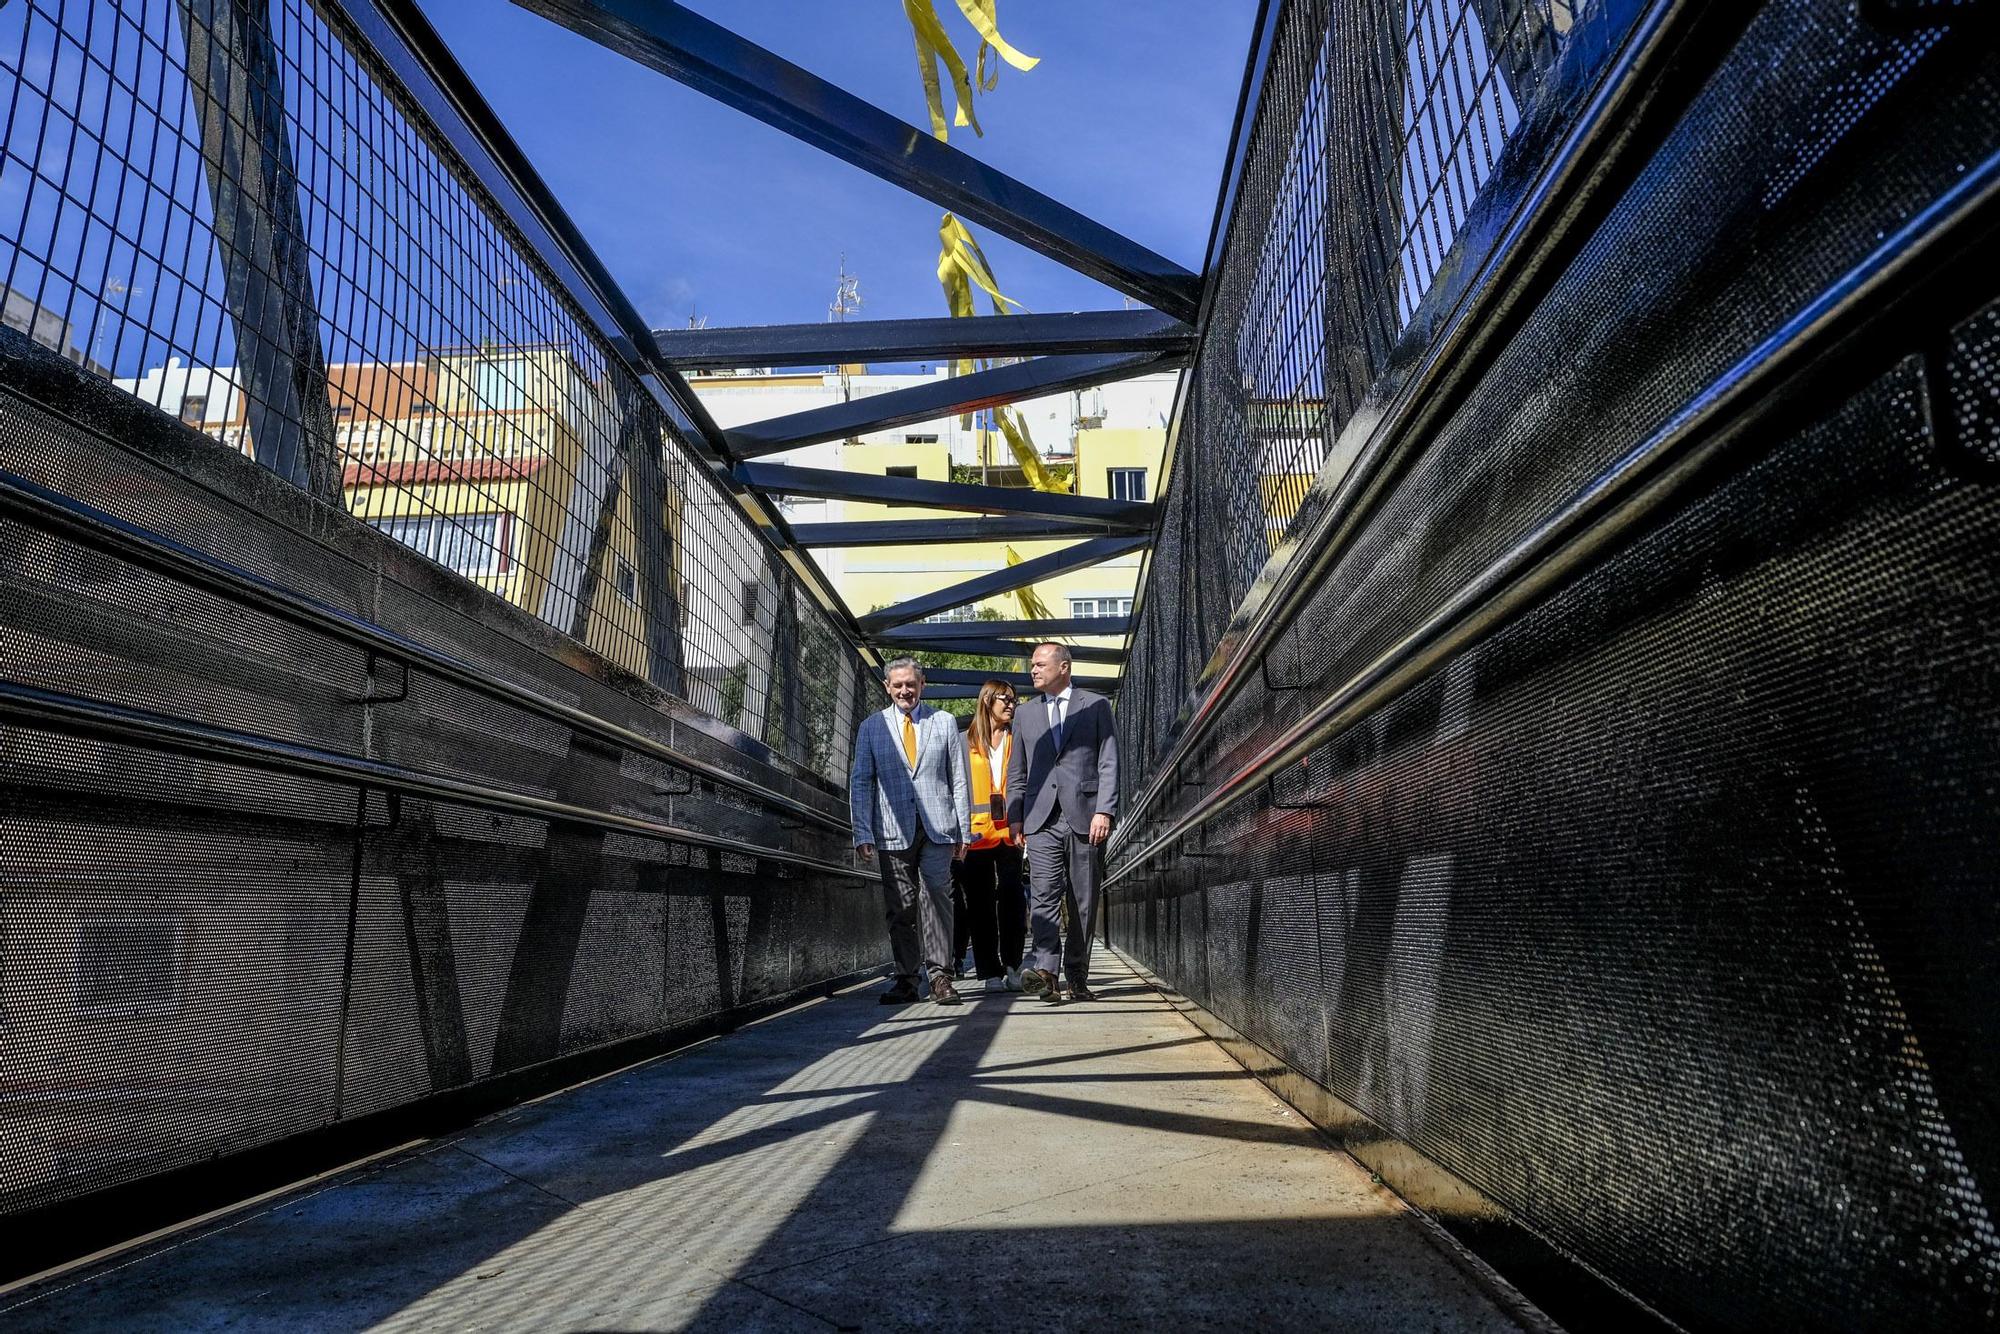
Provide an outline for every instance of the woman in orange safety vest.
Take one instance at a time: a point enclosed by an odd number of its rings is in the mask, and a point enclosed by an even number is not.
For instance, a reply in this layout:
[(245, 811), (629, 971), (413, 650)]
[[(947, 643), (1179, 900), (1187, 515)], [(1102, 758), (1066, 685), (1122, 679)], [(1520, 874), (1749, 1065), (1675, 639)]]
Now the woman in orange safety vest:
[(1014, 688), (1003, 680), (990, 679), (981, 687), (977, 708), (967, 732), (971, 781), (973, 842), (969, 844), (961, 871), (977, 973), (988, 992), (1019, 991), (1026, 927), (1026, 906), (1022, 849), (1006, 819), (1006, 774), (1013, 740), (1012, 725), (1017, 698)]

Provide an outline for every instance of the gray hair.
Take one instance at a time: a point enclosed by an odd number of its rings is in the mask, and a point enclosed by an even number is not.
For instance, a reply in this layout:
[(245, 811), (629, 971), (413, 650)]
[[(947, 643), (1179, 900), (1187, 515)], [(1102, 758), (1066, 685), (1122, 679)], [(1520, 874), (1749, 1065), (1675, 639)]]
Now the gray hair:
[(910, 669), (914, 671), (920, 683), (926, 679), (923, 665), (916, 659), (909, 656), (902, 656), (890, 660), (883, 665), (883, 678), (885, 685), (893, 673), (900, 669)]
[(1046, 641), (1036, 646), (1037, 650), (1047, 648), (1054, 651), (1055, 661), (1061, 664), (1067, 665), (1072, 663), (1072, 657), (1071, 650), (1065, 645), (1051, 641)]

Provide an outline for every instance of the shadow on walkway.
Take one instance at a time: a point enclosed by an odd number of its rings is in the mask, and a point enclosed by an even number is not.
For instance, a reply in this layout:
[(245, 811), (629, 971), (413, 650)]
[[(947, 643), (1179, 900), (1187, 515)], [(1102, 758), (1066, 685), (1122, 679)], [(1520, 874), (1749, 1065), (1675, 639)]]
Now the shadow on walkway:
[(0, 1321), (12, 1328), (769, 1329), (1129, 1326), (1507, 1329), (1513, 1326), (1430, 1244), (1397, 1203), (1166, 1006), (1107, 955), (1103, 1001), (1055, 1008), (1019, 996), (979, 997), (961, 1009), (879, 1007), (872, 985), (493, 1118), (464, 1134), (100, 1269), (0, 1299)]

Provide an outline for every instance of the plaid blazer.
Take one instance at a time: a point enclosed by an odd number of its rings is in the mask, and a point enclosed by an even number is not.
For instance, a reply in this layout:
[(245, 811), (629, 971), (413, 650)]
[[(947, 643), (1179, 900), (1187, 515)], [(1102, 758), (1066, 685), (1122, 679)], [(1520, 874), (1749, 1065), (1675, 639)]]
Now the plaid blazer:
[(930, 842), (971, 843), (969, 761), (954, 716), (919, 704), (912, 716), (918, 732), (918, 759), (912, 771), (903, 745), (900, 712), (893, 704), (863, 720), (856, 739), (850, 777), (850, 807), (855, 845), (874, 844), (886, 852), (910, 848), (920, 827)]

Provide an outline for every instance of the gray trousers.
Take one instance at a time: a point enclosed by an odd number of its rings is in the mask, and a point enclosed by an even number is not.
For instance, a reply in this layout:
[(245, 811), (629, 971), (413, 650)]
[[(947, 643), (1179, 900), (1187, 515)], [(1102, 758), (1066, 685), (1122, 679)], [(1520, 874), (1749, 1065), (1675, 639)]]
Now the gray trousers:
[(891, 947), (898, 981), (927, 986), (934, 976), (953, 977), (953, 911), (950, 875), (953, 845), (931, 841), (919, 830), (916, 841), (910, 848), (894, 851), (876, 848)]
[[(1058, 807), (1047, 824), (1025, 837), (1030, 881), (1030, 921), (1032, 946), (1023, 966), (1055, 972), (1058, 967), (1071, 984), (1087, 984), (1090, 958), (1097, 919), (1102, 862), (1101, 849), (1088, 843), (1088, 820), (1080, 831), (1072, 829), (1066, 813)], [(1060, 919), (1066, 902), (1069, 910), (1070, 932), (1063, 940)]]

